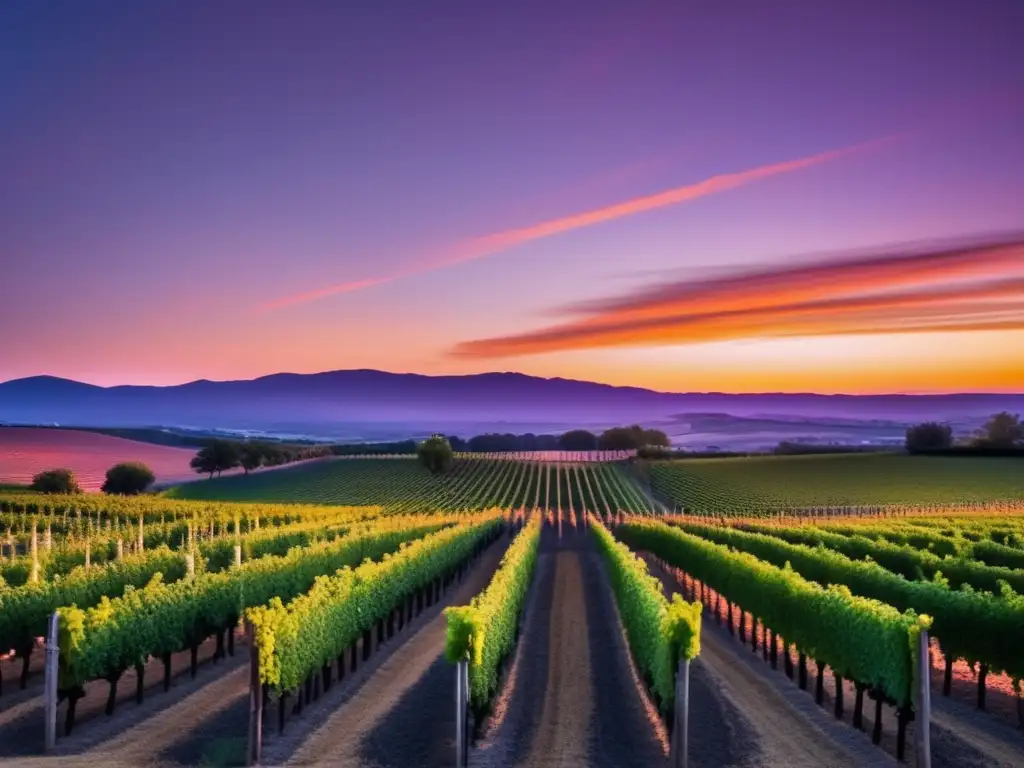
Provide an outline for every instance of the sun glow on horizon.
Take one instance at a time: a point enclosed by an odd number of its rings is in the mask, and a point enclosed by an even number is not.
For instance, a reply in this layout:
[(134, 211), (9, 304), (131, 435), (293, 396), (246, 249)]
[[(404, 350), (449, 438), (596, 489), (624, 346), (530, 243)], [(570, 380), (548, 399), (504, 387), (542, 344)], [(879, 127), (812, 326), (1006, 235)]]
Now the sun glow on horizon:
[(538, 356), (521, 362), (522, 371), (544, 376), (564, 375), (622, 386), (639, 386), (656, 390), (678, 392), (868, 394), (1024, 393), (1024, 360), (1011, 351), (1024, 348), (1024, 331), (974, 332), (856, 336), (725, 341), (688, 346), (572, 352)]

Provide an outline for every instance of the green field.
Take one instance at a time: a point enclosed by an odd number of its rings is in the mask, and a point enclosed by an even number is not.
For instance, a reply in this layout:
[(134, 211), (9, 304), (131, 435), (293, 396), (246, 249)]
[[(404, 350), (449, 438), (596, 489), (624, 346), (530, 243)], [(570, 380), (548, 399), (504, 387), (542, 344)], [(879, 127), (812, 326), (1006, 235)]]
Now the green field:
[(228, 501), (294, 502), (351, 505), (382, 505), (393, 511), (458, 510), (498, 507), (588, 510), (604, 512), (645, 510), (650, 506), (639, 486), (623, 468), (608, 463), (570, 464), (478, 459), (457, 459), (450, 473), (434, 477), (414, 459), (337, 459), (247, 476), (234, 476), (179, 485), (166, 493), (177, 498)]
[(458, 459), (449, 474), (435, 477), (413, 459), (364, 459), (317, 462), (250, 476), (235, 476), (184, 484), (167, 492), (175, 498), (227, 501), (292, 502), (350, 505), (383, 505), (394, 511), (482, 509), (490, 507), (645, 511), (652, 507), (645, 490), (647, 483), (664, 506), (703, 512), (746, 514), (792, 508), (903, 505), (911, 507), (1008, 501), (1024, 502), (1024, 462), (1013, 458), (969, 458), (923, 457), (888, 454), (833, 455), (699, 459), (628, 464), (566, 464), (475, 459)]
[(658, 496), (668, 504), (696, 511), (748, 513), (767, 509), (836, 506), (905, 505), (915, 506), (1024, 500), (1024, 461), (1014, 458), (978, 458), (911, 456), (894, 454), (847, 454), (830, 455), (702, 459), (651, 462), (643, 468)]

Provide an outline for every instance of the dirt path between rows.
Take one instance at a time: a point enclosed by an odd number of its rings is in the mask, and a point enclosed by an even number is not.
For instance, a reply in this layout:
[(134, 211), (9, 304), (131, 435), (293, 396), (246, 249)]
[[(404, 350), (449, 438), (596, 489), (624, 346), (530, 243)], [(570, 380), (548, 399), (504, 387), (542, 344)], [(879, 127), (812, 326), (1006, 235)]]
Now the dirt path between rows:
[[(803, 713), (794, 711), (787, 700), (779, 694), (773, 685), (736, 658), (735, 648), (729, 648), (726, 643), (739, 647), (737, 642), (724, 641), (708, 628), (701, 632), (701, 660), (722, 692), (744, 715), (756, 733), (763, 763), (768, 765), (805, 766), (809, 768), (820, 766), (856, 766), (865, 764), (855, 759), (833, 742), (823, 730), (815, 726)], [(883, 754), (878, 752), (876, 764), (887, 764)]]
[(166, 764), (159, 757), (160, 753), (172, 746), (186, 733), (204, 723), (217, 717), (232, 704), (241, 691), (243, 695), (248, 693), (248, 666), (242, 665), (196, 692), (162, 711), (158, 715), (131, 726), (118, 736), (104, 743), (101, 747), (82, 756), (92, 765), (113, 765), (136, 766), (155, 763)]
[[(364, 683), (333, 707), (329, 701), (321, 701), (323, 714), (315, 721), (295, 721), (291, 733), (266, 746), (263, 762), (268, 765), (421, 766), (449, 765), (454, 762), (454, 668), (443, 658), (446, 636), (446, 622), (439, 608), (433, 617), (392, 652)], [(489, 583), (507, 546), (508, 539), (504, 538), (488, 549), (463, 581), (445, 597), (444, 604), (466, 604)]]
[(606, 575), (585, 529), (564, 527), (560, 536), (555, 525), (544, 530), (539, 558), (524, 617), (520, 640), (494, 717), (486, 734), (470, 755), (470, 764), (482, 768), (511, 768), (515, 766), (563, 766), (575, 768), (657, 768), (666, 764), (666, 757), (637, 687)]
[[(69, 766), (75, 768), (89, 766), (156, 766), (169, 765), (161, 756), (161, 751), (174, 745), (191, 729), (218, 716), (231, 705), (238, 691), (248, 692), (248, 668), (245, 664), (249, 650), (243, 646), (227, 664), (201, 666), (196, 680), (179, 680), (169, 693), (153, 693), (142, 706), (133, 706), (109, 719), (101, 718), (86, 724), (71, 736), (58, 742), (54, 757), (26, 757), (3, 762), (6, 766)], [(42, 731), (41, 712), (37, 722), (38, 731)], [(57, 724), (62, 727), (63, 722), (60, 718)]]
[(955, 760), (949, 760), (948, 764), (963, 768), (986, 766), (1005, 768), (1019, 768), (1024, 765), (1024, 733), (1003, 725), (997, 729), (988, 714), (969, 709), (960, 703), (946, 701), (932, 695), (932, 723), (933, 759), (937, 749), (942, 753), (947, 750), (946, 743), (955, 740), (960, 741), (976, 754), (966, 755), (962, 747), (954, 752)]
[(575, 552), (561, 552), (556, 557), (554, 565), (554, 592), (552, 609), (557, 612), (559, 620), (550, 622), (548, 644), (550, 651), (549, 673), (541, 709), (540, 726), (534, 736), (526, 761), (526, 765), (585, 765), (587, 752), (587, 734), (593, 706), (590, 682), (589, 644), (580, 641), (588, 636), (586, 608), (582, 601), (583, 583), (579, 554)]
[[(224, 677), (229, 671), (240, 667), (249, 655), (243, 637), (236, 635), (235, 655), (211, 664), (216, 643), (212, 638), (199, 647), (197, 675), (193, 680), (189, 673), (190, 660), (187, 652), (175, 654), (172, 659), (172, 683), (170, 691), (163, 692), (163, 669), (161, 660), (152, 659), (147, 663), (145, 675), (146, 700), (140, 705), (135, 702), (136, 676), (134, 669), (127, 670), (120, 679), (117, 691), (117, 705), (113, 718), (103, 715), (109, 688), (104, 681), (93, 681), (85, 686), (85, 695), (78, 703), (75, 729), (70, 736), (64, 736), (67, 701), (60, 705), (57, 718), (58, 736), (56, 754), (69, 756), (61, 759), (71, 761), (74, 754), (105, 751), (126, 733), (136, 734), (141, 730), (147, 730), (170, 708)], [(43, 751), (44, 701), (40, 685), (16, 693), (30, 695), (16, 704), (0, 709), (0, 759), (40, 755)]]

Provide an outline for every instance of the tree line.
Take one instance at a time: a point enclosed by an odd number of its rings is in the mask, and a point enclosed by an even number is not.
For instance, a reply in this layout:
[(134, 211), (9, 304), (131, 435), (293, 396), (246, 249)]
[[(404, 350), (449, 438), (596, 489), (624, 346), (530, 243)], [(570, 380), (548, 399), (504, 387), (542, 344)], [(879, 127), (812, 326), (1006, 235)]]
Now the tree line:
[(974, 454), (980, 455), (1003, 454), (1007, 455), (1024, 454), (1024, 426), (1019, 415), (1006, 412), (1001, 412), (992, 416), (972, 437), (962, 441), (956, 442), (951, 425), (934, 422), (926, 422), (912, 426), (907, 430), (905, 444), (907, 451), (911, 453), (952, 453), (968, 455)]
[[(638, 425), (608, 428), (599, 433), (578, 429), (555, 435), (500, 433), (487, 433), (474, 436), (467, 439), (452, 435), (437, 434), (426, 439), (443, 438), (454, 452), (497, 453), (545, 451), (637, 450), (648, 446), (669, 447), (672, 443), (662, 430), (646, 429)], [(334, 455), (395, 454), (416, 454), (422, 441), (406, 440), (393, 442), (362, 444), (340, 444), (329, 447)]]
[(421, 463), (434, 474), (442, 474), (453, 467), (455, 451), (486, 452), (495, 453), (546, 450), (577, 451), (605, 450), (609, 451), (632, 450), (642, 451), (653, 450), (667, 450), (671, 443), (667, 435), (659, 430), (645, 429), (637, 424), (627, 427), (616, 427), (605, 430), (600, 435), (584, 430), (572, 430), (556, 437), (551, 436), (552, 442), (540, 443), (546, 447), (538, 447), (532, 438), (548, 436), (502, 434), (490, 434), (477, 436), (465, 441), (439, 434), (435, 434), (416, 445), (416, 453)]
[(197, 474), (207, 474), (212, 478), (215, 473), (219, 476), (223, 472), (240, 466), (246, 474), (262, 466), (278, 466), (304, 460), (332, 455), (331, 447), (326, 445), (289, 444), (266, 441), (237, 441), (222, 439), (208, 440), (189, 464)]

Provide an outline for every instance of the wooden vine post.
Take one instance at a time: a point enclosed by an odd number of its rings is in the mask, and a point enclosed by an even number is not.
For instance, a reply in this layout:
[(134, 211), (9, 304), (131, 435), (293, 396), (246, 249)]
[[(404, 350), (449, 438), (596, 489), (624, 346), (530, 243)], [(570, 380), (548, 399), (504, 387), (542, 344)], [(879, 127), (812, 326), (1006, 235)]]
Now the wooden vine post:
[(919, 635), (916, 658), (916, 686), (915, 743), (918, 768), (931, 768), (930, 739), (930, 716), (931, 712), (930, 693), (930, 677), (931, 667), (929, 653), (929, 634), (927, 630), (922, 630)]
[(253, 626), (246, 619), (245, 626), (250, 649), (250, 690), (249, 694), (250, 704), (248, 736), (246, 759), (246, 766), (258, 765), (261, 759), (262, 741), (262, 717), (263, 700), (259, 664), (259, 651), (257, 645)]
[(55, 612), (49, 616), (47, 637), (45, 646), (44, 687), (45, 743), (45, 751), (52, 751), (56, 744), (56, 728), (58, 697), (58, 678), (59, 648), (57, 643), (59, 619), (59, 613)]
[(680, 657), (676, 679), (674, 713), (674, 721), (672, 730), (670, 750), (672, 768), (688, 768), (688, 725), (689, 701), (690, 660), (684, 657)]
[(468, 717), (468, 661), (460, 660), (456, 666), (456, 738), (455, 742), (456, 752), (456, 768), (466, 768), (468, 756)]
[(39, 568), (40, 570), (38, 555), (38, 536), (36, 524), (33, 523), (31, 535), (31, 541), (30, 545), (32, 562), (31, 563), (30, 582), (35, 583), (39, 581)]

